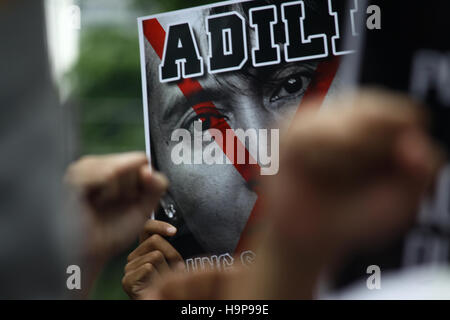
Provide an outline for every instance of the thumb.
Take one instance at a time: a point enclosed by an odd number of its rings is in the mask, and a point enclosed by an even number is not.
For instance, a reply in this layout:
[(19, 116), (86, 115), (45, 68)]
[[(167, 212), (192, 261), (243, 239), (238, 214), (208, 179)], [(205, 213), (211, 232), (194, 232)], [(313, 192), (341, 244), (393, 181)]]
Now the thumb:
[(142, 192), (143, 205), (148, 216), (158, 205), (159, 201), (168, 188), (169, 184), (168, 180), (165, 176), (158, 172), (150, 169), (152, 168), (146, 165), (141, 168), (140, 173), (140, 180), (141, 184)]

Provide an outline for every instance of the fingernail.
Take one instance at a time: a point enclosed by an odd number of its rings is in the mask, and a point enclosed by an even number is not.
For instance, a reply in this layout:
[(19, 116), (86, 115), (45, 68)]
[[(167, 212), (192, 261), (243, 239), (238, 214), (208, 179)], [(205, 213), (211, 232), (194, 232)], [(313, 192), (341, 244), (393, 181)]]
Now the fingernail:
[(185, 270), (185, 266), (184, 262), (178, 262), (175, 267), (175, 270), (179, 271), (183, 271)]
[(177, 231), (177, 229), (173, 226), (171, 226), (166, 229), (166, 230), (169, 235), (174, 235)]
[(169, 183), (166, 177), (162, 174), (156, 171), (153, 171), (152, 174), (154, 179), (165, 189), (168, 187)]
[(151, 175), (152, 171), (151, 167), (147, 165), (146, 164), (143, 168), (143, 172), (146, 174)]
[(152, 178), (152, 172), (151, 168), (147, 165), (145, 165), (141, 170), (141, 175), (144, 182), (144, 183), (148, 183)]

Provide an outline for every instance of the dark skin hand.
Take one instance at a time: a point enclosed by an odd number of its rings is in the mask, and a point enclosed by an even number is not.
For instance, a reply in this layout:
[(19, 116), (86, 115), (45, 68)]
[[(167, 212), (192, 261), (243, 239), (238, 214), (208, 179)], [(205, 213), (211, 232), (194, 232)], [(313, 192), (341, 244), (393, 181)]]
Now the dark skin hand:
[(128, 294), (131, 299), (143, 299), (148, 293), (152, 289), (152, 285), (162, 277), (168, 273), (182, 271), (185, 267), (184, 262), (182, 257), (164, 237), (169, 237), (175, 235), (177, 231), (175, 227), (165, 222), (154, 220), (150, 220), (145, 223), (144, 229), (140, 237), (140, 244), (128, 257), (128, 262), (124, 269), (124, 276), (122, 280), (122, 284), (124, 291)]
[(148, 291), (146, 298), (153, 299), (313, 299), (321, 275), (348, 253), (360, 248), (378, 246), (393, 239), (408, 230), (415, 219), (418, 206), (422, 198), (431, 188), (435, 176), (443, 162), (442, 154), (427, 133), (424, 114), (415, 102), (406, 97), (383, 91), (363, 91), (354, 96), (343, 97), (319, 112), (314, 104), (300, 111), (287, 134), (281, 142), (280, 171), (278, 175), (266, 178), (262, 183), (265, 196), (266, 224), (255, 237), (254, 242), (258, 247), (256, 265), (251, 269), (238, 268), (232, 273), (211, 272), (168, 276)]

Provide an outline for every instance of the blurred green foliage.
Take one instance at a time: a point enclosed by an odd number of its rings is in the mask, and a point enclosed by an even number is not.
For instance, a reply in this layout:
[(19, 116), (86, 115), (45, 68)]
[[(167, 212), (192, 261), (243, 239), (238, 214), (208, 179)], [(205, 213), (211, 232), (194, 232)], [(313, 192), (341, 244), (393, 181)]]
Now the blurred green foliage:
[(81, 35), (80, 56), (76, 69), (77, 87), (77, 95), (80, 107), (80, 145), (82, 154), (119, 152), (130, 150), (142, 150), (144, 146), (144, 137), (141, 98), (141, 89), (139, 55), (139, 47), (135, 38), (114, 28), (104, 26), (88, 30)]
[[(80, 39), (80, 52), (79, 59), (70, 75), (74, 85), (74, 96), (79, 106), (78, 115), (79, 141), (78, 155), (91, 154), (103, 154), (145, 149), (144, 127), (142, 107), (141, 78), (137, 27), (127, 27), (119, 25), (113, 20), (108, 23), (94, 24), (82, 28)], [(106, 267), (91, 294), (92, 299), (122, 299), (127, 298), (121, 287), (121, 280), (127, 255), (136, 245), (117, 257)], [(158, 12), (173, 10), (212, 3), (218, 1), (198, 0), (129, 0), (129, 11), (136, 13), (136, 17), (148, 15)], [(79, 0), (81, 5), (88, 0)]]
[[(134, 98), (140, 94), (140, 84), (139, 71), (140, 67), (139, 58), (139, 49), (137, 38), (115, 27), (100, 26), (98, 27), (92, 27), (88, 30), (81, 33), (80, 55), (77, 67), (77, 71), (80, 76), (78, 89), (81, 96), (93, 98), (99, 97), (128, 98)], [(111, 90), (113, 87), (120, 90)]]

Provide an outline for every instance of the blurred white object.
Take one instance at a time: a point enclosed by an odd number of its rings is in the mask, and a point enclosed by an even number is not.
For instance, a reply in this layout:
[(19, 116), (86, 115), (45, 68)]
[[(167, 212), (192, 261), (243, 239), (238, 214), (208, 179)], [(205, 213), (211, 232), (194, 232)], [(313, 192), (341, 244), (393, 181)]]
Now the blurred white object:
[(73, 0), (45, 0), (46, 23), (47, 27), (48, 50), (54, 83), (59, 90), (61, 102), (64, 102), (68, 97), (70, 93), (70, 85), (64, 77), (68, 71), (72, 68), (78, 57), (79, 51), (79, 33), (81, 26), (81, 11), (79, 6), (75, 5)]
[(450, 300), (450, 266), (440, 265), (425, 265), (425, 266), (410, 268), (404, 271), (398, 272), (390, 272), (381, 276), (381, 288), (372, 290), (368, 289), (365, 279), (340, 291), (324, 297), (324, 299), (355, 300)]

